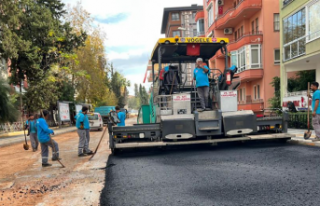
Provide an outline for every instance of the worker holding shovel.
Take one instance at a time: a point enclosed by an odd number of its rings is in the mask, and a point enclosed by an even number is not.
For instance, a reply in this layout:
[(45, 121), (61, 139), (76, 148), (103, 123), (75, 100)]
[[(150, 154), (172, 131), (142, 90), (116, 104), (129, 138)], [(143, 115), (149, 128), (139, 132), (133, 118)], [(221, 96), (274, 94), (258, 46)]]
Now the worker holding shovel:
[(88, 108), (85, 106), (83, 106), (81, 112), (79, 112), (76, 116), (76, 126), (78, 130), (77, 131), (79, 136), (78, 155), (79, 157), (83, 157), (89, 155), (94, 153), (89, 149), (90, 135), (90, 128), (89, 121), (87, 113), (88, 113)]
[(47, 167), (52, 166), (52, 165), (48, 163), (48, 155), (49, 151), (48, 147), (52, 147), (52, 161), (58, 161), (62, 158), (59, 158), (59, 148), (57, 142), (55, 142), (52, 138), (51, 140), (50, 134), (54, 135), (54, 131), (50, 129), (49, 129), (48, 125), (46, 121), (48, 119), (49, 113), (47, 110), (43, 110), (40, 117), (37, 121), (37, 129), (38, 139), (40, 143), (41, 147), (42, 163), (42, 167)]
[(310, 93), (309, 96), (309, 98), (312, 98), (312, 124), (316, 135), (315, 141), (320, 141), (320, 108), (319, 104), (320, 98), (320, 90), (318, 89), (319, 85), (319, 83), (317, 82), (312, 82), (311, 85), (310, 89), (313, 91), (313, 96), (311, 97)]

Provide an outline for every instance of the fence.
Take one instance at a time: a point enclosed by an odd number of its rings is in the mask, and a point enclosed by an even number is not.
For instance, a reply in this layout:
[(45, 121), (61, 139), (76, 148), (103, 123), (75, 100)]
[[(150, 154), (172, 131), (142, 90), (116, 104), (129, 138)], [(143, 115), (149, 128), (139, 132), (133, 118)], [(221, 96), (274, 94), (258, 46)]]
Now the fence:
[[(307, 129), (307, 114), (306, 112), (304, 113), (290, 113), (289, 118), (290, 118), (289, 123), (289, 128), (302, 129)], [(310, 114), (310, 129), (313, 129), (312, 124), (312, 114)]]
[[(23, 131), (24, 127), (24, 123), (22, 122), (15, 122), (11, 123), (6, 123), (0, 124), (0, 133), (7, 133), (12, 132)], [(48, 120), (47, 123), (50, 126), (48, 127), (53, 127), (58, 125), (52, 120)]]

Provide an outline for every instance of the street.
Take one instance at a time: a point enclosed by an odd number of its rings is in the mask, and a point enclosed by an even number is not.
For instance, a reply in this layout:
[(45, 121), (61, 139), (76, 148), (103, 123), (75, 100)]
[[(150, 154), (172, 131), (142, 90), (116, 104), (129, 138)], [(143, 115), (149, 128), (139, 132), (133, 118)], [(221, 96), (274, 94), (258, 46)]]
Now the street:
[[(23, 142), (17, 143), (9, 146), (1, 147), (0, 152), (0, 206), (16, 205), (35, 206), (33, 205), (44, 206), (96, 205), (100, 204), (99, 203), (100, 192), (103, 187), (105, 174), (104, 168), (109, 155), (107, 134), (105, 135), (100, 148), (94, 158), (89, 162), (90, 156), (79, 158), (77, 155), (78, 140), (79, 138), (77, 132), (71, 132), (63, 134), (57, 135), (53, 137), (59, 144), (61, 161), (67, 167), (62, 169), (58, 162), (51, 162), (51, 148), (49, 155), (49, 163), (53, 163), (52, 167), (44, 168), (41, 167), (41, 157), (40, 150), (34, 153), (32, 152), (31, 148), (27, 151), (23, 150), (22, 146)], [(94, 150), (103, 132), (91, 131), (91, 137), (90, 148)]]
[(263, 142), (253, 143), (242, 144), (228, 144), (221, 146), (199, 146), (172, 148), (163, 151), (158, 149), (134, 150), (123, 152), (116, 156), (110, 156), (107, 164), (105, 187), (102, 192), (101, 199), (101, 205), (212, 205), (216, 206), (247, 205), (319, 205), (320, 161), (319, 156), (320, 148), (287, 144)]

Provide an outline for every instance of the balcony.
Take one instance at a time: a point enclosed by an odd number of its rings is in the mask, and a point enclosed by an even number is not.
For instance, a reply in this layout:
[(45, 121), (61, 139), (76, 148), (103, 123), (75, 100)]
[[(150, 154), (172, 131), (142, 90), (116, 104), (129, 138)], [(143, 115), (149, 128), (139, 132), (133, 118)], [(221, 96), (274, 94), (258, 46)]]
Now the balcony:
[(295, 58), (299, 57), (303, 55), (305, 55), (306, 51), (306, 36), (303, 36), (293, 41), (288, 43), (283, 46), (284, 53), (283, 54), (283, 58), (284, 62), (288, 61)]
[(262, 6), (262, 0), (243, 0), (237, 5), (230, 8), (222, 8), (227, 11), (225, 12), (216, 19), (214, 23), (214, 29), (217, 29), (232, 28), (239, 24), (239, 22), (243, 20), (244, 16), (247, 19), (251, 17), (256, 13), (261, 10)]
[(241, 67), (243, 68), (238, 68), (239, 70), (237, 74), (234, 76), (239, 76), (239, 77), (241, 81), (242, 82), (246, 82), (255, 80), (260, 79), (264, 78), (263, 77), (263, 69), (259, 68), (261, 69), (246, 69), (246, 67)]
[(198, 11), (195, 16), (195, 22), (196, 22), (200, 19), (204, 19), (204, 11)]
[[(227, 46), (228, 52), (232, 51), (237, 50), (242, 47), (248, 44), (262, 44), (263, 40), (263, 33), (260, 31), (256, 31), (258, 32), (251, 32), (247, 33), (235, 40), (235, 39), (230, 41)], [(224, 56), (221, 52), (220, 50), (216, 53), (215, 58), (224, 58)]]
[(203, 31), (199, 31), (201, 32), (197, 32), (197, 37), (205, 37), (205, 32)]
[(254, 112), (260, 112), (263, 108), (264, 110), (264, 100), (262, 99), (256, 99), (252, 100), (251, 96), (246, 96), (246, 100), (244, 101), (239, 101), (238, 104), (238, 110), (252, 110)]

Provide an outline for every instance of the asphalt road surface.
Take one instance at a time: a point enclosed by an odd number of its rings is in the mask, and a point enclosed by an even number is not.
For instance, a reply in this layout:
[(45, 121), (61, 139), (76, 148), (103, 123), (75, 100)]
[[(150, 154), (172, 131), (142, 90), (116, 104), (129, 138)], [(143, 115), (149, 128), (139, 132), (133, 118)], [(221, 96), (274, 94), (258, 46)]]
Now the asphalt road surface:
[(171, 148), (164, 151), (158, 149), (136, 150), (123, 152), (116, 156), (110, 156), (107, 165), (105, 186), (102, 192), (100, 201), (101, 205), (153, 205), (200, 205), (229, 206), (252, 205), (256, 206), (267, 205), (273, 206), (278, 205), (293, 205), (297, 206), (320, 205), (320, 148), (286, 144), (258, 142), (260, 143), (231, 144), (216, 147), (202, 146)]

